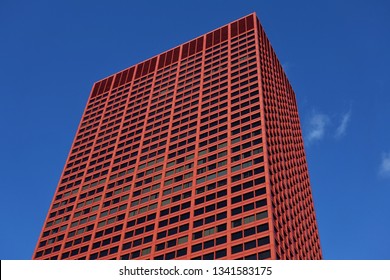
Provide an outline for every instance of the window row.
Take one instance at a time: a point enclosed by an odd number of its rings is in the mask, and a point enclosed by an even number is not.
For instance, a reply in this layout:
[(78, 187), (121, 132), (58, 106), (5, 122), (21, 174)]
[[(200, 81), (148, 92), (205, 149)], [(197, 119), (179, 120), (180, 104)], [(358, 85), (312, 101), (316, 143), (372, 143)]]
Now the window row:
[(160, 174), (162, 173), (158, 174), (152, 177), (147, 178), (143, 180), (137, 181), (135, 184), (135, 188), (137, 188), (143, 186), (152, 182), (160, 180), (162, 178), (162, 174)]
[(145, 216), (138, 217), (138, 218), (127, 222), (127, 228), (132, 227), (136, 225), (139, 225), (146, 222), (155, 220), (156, 218), (156, 213), (152, 213)]
[(76, 246), (83, 243), (87, 242), (91, 240), (92, 234), (88, 234), (88, 235), (81, 237), (78, 238), (74, 240), (69, 241), (65, 243), (65, 247), (63, 248), (68, 248), (74, 246)]
[(98, 228), (114, 223), (116, 223), (117, 222), (125, 219), (125, 214), (121, 214), (115, 217), (110, 218), (106, 220), (100, 221), (98, 224)]
[(46, 237), (50, 235), (56, 234), (60, 232), (65, 231), (67, 229), (68, 225), (67, 224), (60, 227), (53, 228), (49, 230), (44, 231), (42, 235), (42, 239), (44, 237)]
[[(227, 164), (227, 160), (222, 160), (224, 161), (219, 161), (221, 162), (211, 164), (206, 167), (199, 168), (197, 171), (197, 175), (199, 175), (206, 172), (225, 166)], [(227, 151), (219, 153), (220, 154), (227, 154)], [(201, 162), (205, 162), (205, 159), (201, 161)]]
[(212, 223), (216, 221), (222, 220), (227, 218), (227, 212), (225, 211), (223, 212), (222, 212), (208, 216), (207, 217), (196, 220), (193, 223), (193, 228), (199, 227), (207, 224)]
[(231, 222), (231, 228), (239, 227), (245, 224), (252, 223), (250, 222), (258, 221), (264, 219), (268, 217), (268, 212), (266, 211), (262, 211), (255, 214), (250, 215), (245, 217), (236, 219)]
[(187, 255), (187, 249), (186, 247), (184, 248), (161, 255), (154, 257), (154, 260), (168, 260), (178, 258)]
[(248, 228), (235, 232), (231, 234), (231, 239), (232, 241), (240, 239), (253, 235), (257, 233), (258, 234), (266, 231), (269, 230), (269, 226), (268, 223), (265, 223), (260, 225)]
[(158, 172), (163, 170), (163, 166), (161, 165), (159, 166), (157, 166), (153, 168), (149, 169), (148, 170), (139, 172), (136, 177), (137, 179), (141, 178), (145, 176), (148, 176), (154, 173), (158, 173)]
[(188, 235), (186, 235), (181, 237), (172, 239), (168, 241), (157, 244), (155, 249), (156, 251), (160, 251), (165, 249), (173, 247), (186, 243), (188, 240)]
[(95, 249), (112, 244), (120, 241), (121, 239), (121, 234), (118, 234), (118, 235), (104, 239), (104, 240), (94, 242), (92, 246), (92, 249)]
[[(239, 164), (231, 167), (231, 171), (232, 173), (248, 167), (264, 162), (264, 158), (265, 157), (261, 156), (257, 158), (255, 158), (252, 160), (246, 161)], [(260, 174), (264, 172), (264, 167), (260, 167), (255, 169), (255, 174)]]
[(240, 184), (235, 185), (231, 188), (231, 192), (233, 193), (250, 188), (252, 188), (252, 187), (264, 184), (265, 180), (265, 178), (261, 177), (262, 178), (257, 178), (253, 180), (247, 181)]
[(214, 190), (214, 189), (218, 187), (218, 188), (223, 186), (227, 185), (227, 179), (224, 179), (217, 182), (214, 182), (202, 187), (196, 188), (196, 194), (200, 194), (205, 192), (206, 191)]
[[(109, 207), (107, 206), (112, 206), (119, 203), (120, 202), (124, 201), (128, 201), (129, 197), (129, 194), (126, 194), (121, 196), (110, 200), (105, 200), (102, 206), (102, 208)], [(106, 193), (107, 198), (112, 196), (107, 194), (109, 193)]]
[(73, 210), (73, 205), (67, 207), (56, 211), (50, 212), (49, 219), (63, 214), (69, 212)]
[(175, 227), (169, 228), (169, 229), (158, 232), (157, 237), (157, 239), (160, 239), (165, 238), (165, 237), (174, 235), (178, 233), (184, 232), (189, 230), (189, 225), (188, 223)]
[(199, 243), (191, 246), (191, 252), (193, 253), (210, 248), (212, 248), (219, 245), (228, 243), (227, 242), (227, 240), (226, 236), (222, 236), (217, 238), (205, 241), (206, 242)]
[[(225, 189), (217, 192), (211, 193), (205, 196), (199, 197), (195, 199), (195, 205), (197, 205), (214, 200), (217, 198), (219, 198), (223, 197), (227, 195), (227, 190)], [(215, 209), (215, 205), (214, 204), (206, 206), (206, 212), (212, 211)], [(195, 210), (195, 213), (197, 213), (197, 210)], [(196, 214), (195, 215), (196, 217)]]
[(123, 229), (123, 224), (120, 224), (118, 225), (104, 229), (104, 230), (97, 231), (95, 234), (95, 239), (107, 235), (120, 231)]
[(263, 237), (256, 240), (249, 241), (242, 244), (239, 244), (231, 247), (232, 253), (233, 254), (239, 253), (245, 250), (249, 250), (254, 248), (259, 247), (266, 245), (270, 243), (270, 239), (268, 235), (267, 237)]
[(80, 216), (95, 212), (96, 211), (99, 209), (99, 205), (94, 205), (96, 206), (86, 208), (82, 210), (76, 212), (73, 217), (74, 218), (80, 217)]
[[(117, 253), (119, 249), (119, 246), (114, 246), (114, 247), (107, 249), (105, 249), (99, 252), (91, 254), (89, 258), (91, 260), (92, 260), (100, 258), (100, 259), (105, 258), (109, 255), (111, 255)], [(83, 253), (83, 250), (80, 250), (80, 253), (75, 254), (75, 255)], [(72, 250), (72, 252), (71, 257), (72, 255), (74, 250)], [(76, 248), (75, 250), (77, 250)], [(63, 256), (62, 258), (64, 258)]]
[(64, 239), (65, 235), (63, 234), (61, 235), (60, 235), (56, 237), (51, 238), (47, 240), (41, 241), (39, 244), (38, 248), (40, 248), (44, 246), (52, 244), (56, 242), (62, 241)]
[(57, 203), (53, 204), (52, 209), (52, 210), (57, 208), (61, 206), (67, 205), (69, 203), (73, 203), (76, 199), (76, 197), (72, 197), (72, 198), (67, 199)]
[(243, 153), (244, 154), (239, 154), (232, 157), (231, 160), (232, 163), (245, 159), (257, 154), (263, 153), (263, 147), (259, 147), (254, 149)]
[(178, 143), (177, 143), (170, 145), (168, 150), (171, 151), (178, 148), (189, 145), (194, 142), (196, 141), (196, 137), (190, 137), (192, 138), (188, 138)]
[(127, 203), (125, 204), (123, 204), (119, 206), (112, 208), (109, 210), (102, 211), (100, 214), (100, 218), (104, 217), (108, 215), (112, 215), (113, 214), (127, 209)]
[(133, 210), (129, 212), (129, 217), (133, 217), (134, 216), (139, 215), (148, 211), (150, 211), (157, 208), (157, 203), (152, 203), (154, 204), (147, 205), (138, 209)]
[(168, 180), (164, 181), (164, 186), (166, 186), (179, 182), (183, 180), (185, 180), (189, 178), (192, 178), (193, 174), (192, 170), (191, 172), (181, 175), (175, 177)]
[(227, 228), (227, 224), (225, 223), (223, 224), (218, 225), (214, 227), (213, 227), (198, 231), (194, 233), (193, 234), (193, 240), (199, 239), (204, 237), (225, 231)]
[(162, 200), (161, 205), (162, 206), (168, 205), (168, 204), (176, 202), (191, 197), (191, 191), (187, 192), (174, 196), (173, 197)]
[(233, 216), (249, 211), (253, 210), (257, 208), (260, 208), (267, 205), (267, 199), (262, 199), (255, 202), (252, 202), (232, 209), (231, 211), (231, 215)]
[(208, 139), (199, 143), (199, 146), (200, 148), (205, 146), (208, 145), (209, 145), (218, 141), (220, 141), (227, 138), (227, 133), (226, 133), (219, 135), (215, 137)]
[(130, 207), (133, 207), (146, 202), (151, 201), (158, 199), (159, 195), (158, 191), (157, 193), (155, 193), (149, 196), (146, 196), (140, 199), (134, 200), (131, 202)]
[(141, 189), (143, 190), (138, 190), (133, 192), (133, 198), (139, 196), (139, 195), (147, 193), (151, 191), (158, 190), (160, 187), (160, 183), (158, 183), (152, 186), (148, 186), (148, 187)]
[(218, 251), (205, 254), (204, 255), (192, 258), (190, 259), (193, 260), (202, 260), (200, 259), (207, 260), (213, 260), (222, 258), (226, 256), (227, 254), (227, 250), (225, 249), (221, 249), (223, 250), (218, 250)]
[[(228, 125), (224, 125), (209, 131), (204, 133), (200, 134), (200, 139), (203, 139), (211, 136), (215, 134), (220, 133), (227, 130)], [(222, 124), (223, 123), (227, 122), (227, 118), (223, 119), (222, 119), (220, 123)], [(211, 128), (211, 127), (212, 126), (208, 127)]]
[(82, 234), (86, 232), (92, 231), (94, 228), (94, 224), (90, 224), (90, 225), (83, 227), (77, 229), (69, 232), (67, 237), (70, 238), (74, 236)]
[(232, 147), (231, 150), (231, 151), (233, 154), (238, 152), (242, 150), (244, 150), (259, 144), (262, 144), (262, 138), (258, 137), (259, 138), (255, 138), (255, 140), (246, 142), (240, 145)]
[(191, 181), (184, 183), (171, 188), (165, 189), (164, 188), (163, 195), (164, 196), (169, 195), (169, 194), (177, 192), (183, 189), (183, 190), (192, 186), (192, 181)]
[(196, 181), (197, 184), (200, 184), (207, 181), (212, 180), (218, 177), (225, 176), (227, 173), (227, 169), (223, 169), (225, 170), (221, 170), (215, 173), (212, 173), (206, 176), (198, 178)]
[(160, 218), (167, 215), (172, 214), (185, 209), (190, 208), (191, 202), (187, 202), (171, 207), (160, 211)]

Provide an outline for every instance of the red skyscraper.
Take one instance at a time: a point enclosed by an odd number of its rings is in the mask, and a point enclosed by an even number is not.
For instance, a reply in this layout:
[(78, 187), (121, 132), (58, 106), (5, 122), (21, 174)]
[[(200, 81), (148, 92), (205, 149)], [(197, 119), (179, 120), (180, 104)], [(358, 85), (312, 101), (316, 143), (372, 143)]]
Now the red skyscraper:
[(245, 17), (95, 83), (82, 118), (34, 254), (33, 259), (321, 259), (322, 257), (295, 95), (279, 62), (255, 14)]

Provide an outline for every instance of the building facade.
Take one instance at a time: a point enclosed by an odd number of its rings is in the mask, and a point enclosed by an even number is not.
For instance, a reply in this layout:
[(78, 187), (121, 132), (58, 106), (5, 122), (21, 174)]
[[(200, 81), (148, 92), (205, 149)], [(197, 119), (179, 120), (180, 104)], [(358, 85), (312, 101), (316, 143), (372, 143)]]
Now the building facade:
[(295, 95), (255, 13), (247, 16), (95, 83), (93, 87), (33, 256), (34, 259), (321, 259), (322, 256)]

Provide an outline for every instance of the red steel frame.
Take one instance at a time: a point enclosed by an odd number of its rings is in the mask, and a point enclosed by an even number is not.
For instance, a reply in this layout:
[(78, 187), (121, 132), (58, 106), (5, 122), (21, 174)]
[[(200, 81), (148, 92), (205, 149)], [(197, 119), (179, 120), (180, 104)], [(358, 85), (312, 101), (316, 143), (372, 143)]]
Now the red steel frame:
[(251, 14), (184, 44), (95, 83), (90, 96), (34, 253), (33, 259), (321, 259), (322, 257), (295, 95), (279, 62), (255, 14)]

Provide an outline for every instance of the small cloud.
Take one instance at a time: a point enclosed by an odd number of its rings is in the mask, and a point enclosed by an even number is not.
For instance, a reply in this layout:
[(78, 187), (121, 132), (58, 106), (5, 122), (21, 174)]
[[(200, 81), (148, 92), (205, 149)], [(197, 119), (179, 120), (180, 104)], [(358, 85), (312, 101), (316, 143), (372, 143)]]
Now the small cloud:
[(322, 139), (324, 137), (325, 133), (326, 126), (329, 124), (329, 118), (327, 115), (319, 113), (314, 113), (312, 117), (310, 119), (308, 129), (307, 139), (309, 143), (318, 140)]
[(348, 111), (348, 112), (343, 115), (340, 123), (336, 130), (335, 137), (338, 138), (339, 138), (345, 135), (347, 127), (350, 121), (351, 117), (351, 110)]
[(385, 176), (390, 176), (390, 152), (388, 153), (383, 153), (382, 155), (382, 159), (380, 167), (380, 175)]

